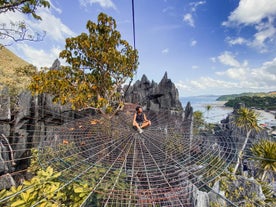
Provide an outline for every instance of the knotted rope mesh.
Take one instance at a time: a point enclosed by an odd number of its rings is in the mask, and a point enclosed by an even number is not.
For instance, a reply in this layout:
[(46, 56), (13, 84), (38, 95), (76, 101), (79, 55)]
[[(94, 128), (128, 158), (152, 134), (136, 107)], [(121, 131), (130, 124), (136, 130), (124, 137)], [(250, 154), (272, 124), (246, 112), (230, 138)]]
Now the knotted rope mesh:
[(198, 190), (206, 189), (211, 182), (225, 170), (234, 158), (235, 148), (230, 138), (216, 135), (207, 137), (192, 135), (192, 129), (191, 120), (186, 119), (180, 114), (172, 114), (168, 111), (156, 113), (151, 111), (145, 112), (153, 124), (140, 134), (132, 126), (133, 113), (129, 111), (120, 113), (109, 119), (99, 114), (81, 116), (77, 119), (70, 121), (63, 125), (53, 128), (51, 136), (44, 141), (39, 148), (38, 159), (43, 169), (52, 166), (56, 171), (61, 172), (61, 179), (66, 183), (57, 190), (76, 182), (84, 182), (92, 184), (92, 189), (83, 201), (83, 206), (92, 206), (96, 194), (101, 198), (97, 200), (99, 206), (193, 206)]

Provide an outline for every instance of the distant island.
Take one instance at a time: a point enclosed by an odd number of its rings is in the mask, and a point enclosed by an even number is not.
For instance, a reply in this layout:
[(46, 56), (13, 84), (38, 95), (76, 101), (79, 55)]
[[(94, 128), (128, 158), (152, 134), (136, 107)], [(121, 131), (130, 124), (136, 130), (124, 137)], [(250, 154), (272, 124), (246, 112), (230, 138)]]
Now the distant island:
[(276, 97), (276, 91), (272, 91), (272, 92), (265, 93), (265, 92), (256, 93), (252, 93), (248, 92), (248, 93), (235, 94), (225, 95), (220, 96), (215, 100), (218, 101), (227, 101), (240, 97), (245, 97), (243, 96), (251, 97), (255, 96), (260, 97), (268, 97), (266, 96), (272, 97)]
[(247, 93), (237, 94), (225, 95), (221, 96), (216, 99), (218, 101), (227, 101), (225, 104), (225, 106), (229, 107), (233, 107), (238, 104), (240, 103), (244, 103), (246, 107), (252, 108), (256, 108), (264, 110), (276, 110), (276, 91), (272, 91), (274, 92), (262, 93)]

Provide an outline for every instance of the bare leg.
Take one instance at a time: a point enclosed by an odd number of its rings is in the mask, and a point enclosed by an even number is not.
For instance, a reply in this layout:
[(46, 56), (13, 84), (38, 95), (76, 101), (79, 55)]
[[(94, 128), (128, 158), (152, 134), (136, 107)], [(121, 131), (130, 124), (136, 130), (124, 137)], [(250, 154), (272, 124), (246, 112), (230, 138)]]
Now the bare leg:
[(141, 128), (145, 128), (151, 125), (151, 121), (147, 121), (143, 122), (142, 126), (141, 127)]
[(133, 124), (134, 128), (135, 126), (136, 128), (139, 132), (140, 133), (144, 132), (143, 131), (141, 127), (140, 125), (139, 127), (139, 124), (137, 122)]

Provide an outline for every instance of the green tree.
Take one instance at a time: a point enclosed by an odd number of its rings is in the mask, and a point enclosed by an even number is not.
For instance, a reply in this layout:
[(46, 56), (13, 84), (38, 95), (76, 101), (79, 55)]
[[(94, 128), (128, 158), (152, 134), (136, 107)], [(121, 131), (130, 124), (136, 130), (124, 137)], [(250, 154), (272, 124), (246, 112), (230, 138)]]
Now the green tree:
[(245, 131), (246, 135), (244, 142), (241, 149), (240, 149), (238, 153), (238, 157), (237, 162), (234, 168), (233, 173), (236, 174), (239, 165), (240, 165), (243, 155), (244, 150), (246, 146), (250, 135), (253, 130), (257, 131), (260, 129), (257, 122), (257, 114), (252, 110), (244, 107), (240, 107), (242, 108), (238, 109), (234, 117), (234, 124), (238, 127)]
[(63, 104), (70, 103), (74, 109), (90, 107), (100, 108), (104, 111), (114, 108), (113, 103), (117, 102), (121, 94), (118, 91), (122, 85), (128, 78), (133, 77), (138, 65), (138, 56), (137, 51), (132, 48), (127, 41), (121, 39), (121, 34), (116, 29), (116, 23), (114, 19), (101, 12), (98, 16), (98, 24), (88, 20), (86, 27), (89, 34), (83, 33), (78, 36), (66, 39), (65, 49), (60, 53), (60, 57), (65, 58), (66, 62), (70, 64), (70, 67), (63, 67), (59, 70), (42, 71), (33, 77), (33, 81), (30, 87), (33, 92), (38, 93), (49, 93), (55, 96), (55, 101), (59, 101)]
[(205, 107), (207, 114), (207, 118), (209, 115), (210, 110), (214, 107), (213, 106), (209, 104), (205, 106)]
[[(16, 11), (25, 14), (31, 14), (34, 19), (38, 20), (42, 20), (41, 16), (39, 16), (36, 12), (39, 7), (49, 8), (51, 6), (50, 5), (49, 1), (45, 0), (16, 0), (18, 1), (10, 0), (6, 0), (4, 1), (0, 1), (0, 14), (2, 14), (8, 12), (14, 12)], [(43, 34), (35, 33), (30, 33), (30, 31), (24, 21), (20, 21), (18, 22), (10, 22), (10, 24), (9, 25), (5, 24), (1, 24), (0, 31), (0, 39), (11, 39), (16, 42), (19, 41), (27, 40), (32, 41), (41, 41), (45, 35), (45, 31)]]
[(265, 178), (267, 173), (270, 172), (276, 172), (276, 143), (275, 141), (265, 140), (260, 140), (260, 141), (256, 143), (251, 147), (251, 151), (253, 154), (253, 159), (257, 162), (258, 166), (262, 169), (263, 173), (261, 178), (262, 182)]
[(198, 134), (200, 129), (204, 127), (204, 122), (203, 113), (200, 111), (196, 111), (194, 112), (193, 113), (193, 134)]

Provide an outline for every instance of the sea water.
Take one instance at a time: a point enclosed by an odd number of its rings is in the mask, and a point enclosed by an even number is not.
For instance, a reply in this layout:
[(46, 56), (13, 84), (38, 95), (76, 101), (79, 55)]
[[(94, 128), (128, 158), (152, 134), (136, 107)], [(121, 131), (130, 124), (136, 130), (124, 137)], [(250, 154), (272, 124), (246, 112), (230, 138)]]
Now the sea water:
[[(192, 107), (193, 107), (193, 111), (200, 111), (203, 113), (204, 119), (206, 122), (211, 123), (220, 123), (221, 120), (225, 119), (228, 115), (229, 114), (233, 112), (233, 108), (231, 107), (226, 107), (223, 105), (227, 102), (223, 101), (216, 101), (216, 99), (220, 96), (209, 95), (211, 96), (197, 96), (185, 97), (181, 97), (180, 100), (184, 109), (185, 109), (186, 106), (188, 102), (190, 102)], [(259, 124), (268, 124), (274, 122), (275, 122), (275, 115), (271, 112), (267, 112), (263, 110), (255, 110)], [(207, 106), (211, 106), (210, 110), (207, 110)]]
[[(197, 96), (185, 97), (181, 97), (180, 100), (184, 109), (185, 109), (186, 106), (188, 102), (190, 102), (194, 112), (197, 111), (201, 111), (203, 114), (204, 120), (209, 123), (220, 123), (221, 120), (225, 119), (228, 115), (230, 113), (233, 111), (233, 107), (225, 107), (224, 105), (225, 101), (217, 101), (215, 100), (219, 97), (218, 96), (214, 96), (210, 95), (211, 96)], [(207, 106), (208, 106), (212, 107), (208, 110), (207, 111)]]

